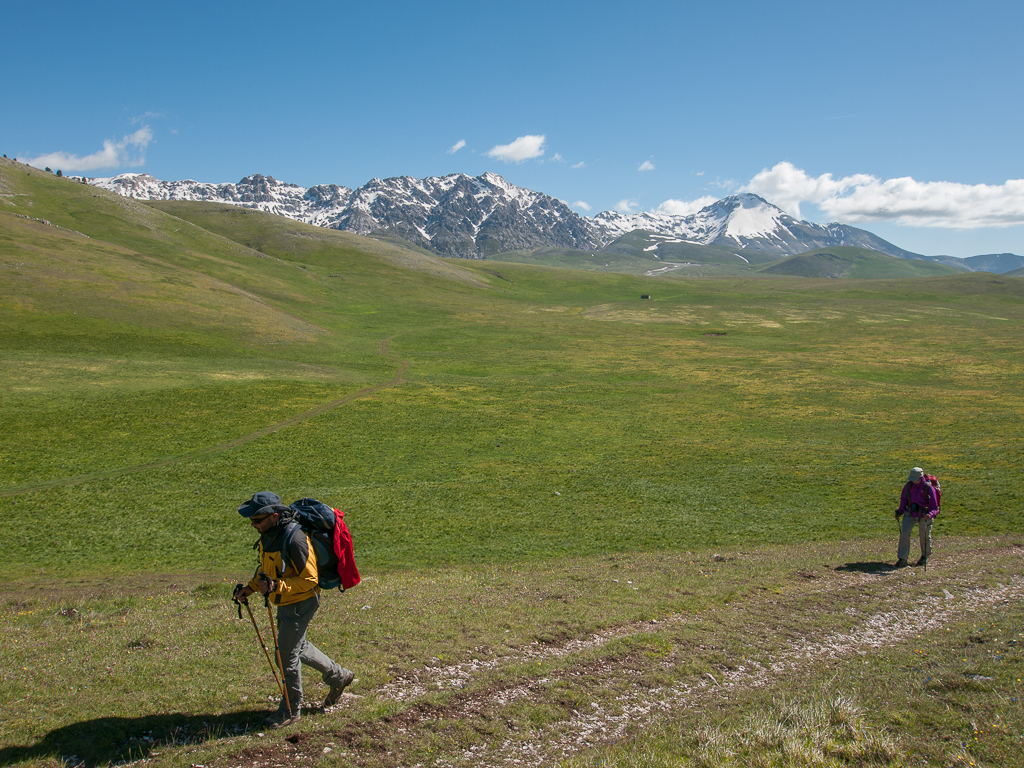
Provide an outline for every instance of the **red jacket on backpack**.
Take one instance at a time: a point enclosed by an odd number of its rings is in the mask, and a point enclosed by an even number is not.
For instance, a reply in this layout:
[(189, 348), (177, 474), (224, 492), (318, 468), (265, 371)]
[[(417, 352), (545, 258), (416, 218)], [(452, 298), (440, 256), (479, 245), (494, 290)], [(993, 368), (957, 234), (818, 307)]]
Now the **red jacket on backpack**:
[(332, 548), (338, 559), (338, 572), (343, 589), (347, 589), (356, 585), (362, 580), (355, 564), (351, 534), (343, 520), (344, 513), (338, 509), (333, 509), (335, 516), (335, 525), (332, 537)]

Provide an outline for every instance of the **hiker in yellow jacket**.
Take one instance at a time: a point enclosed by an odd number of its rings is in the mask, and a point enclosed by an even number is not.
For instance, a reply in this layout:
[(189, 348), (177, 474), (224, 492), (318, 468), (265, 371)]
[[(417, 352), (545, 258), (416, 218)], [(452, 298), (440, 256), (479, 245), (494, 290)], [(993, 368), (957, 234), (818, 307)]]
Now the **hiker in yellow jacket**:
[(330, 689), (323, 703), (324, 708), (333, 706), (354, 678), (353, 672), (338, 665), (306, 639), (306, 630), (319, 606), (319, 594), (317, 566), (308, 536), (293, 519), (294, 510), (281, 504), (278, 495), (268, 492), (260, 492), (241, 505), (238, 510), (261, 535), (258, 544), (259, 564), (253, 577), (235, 596), (240, 601), (259, 591), (277, 606), (278, 646), (287, 696), (283, 695), (277, 711), (265, 719), (264, 725), (275, 728), (295, 722), (301, 717), (302, 692), (301, 664), (305, 664), (319, 671)]

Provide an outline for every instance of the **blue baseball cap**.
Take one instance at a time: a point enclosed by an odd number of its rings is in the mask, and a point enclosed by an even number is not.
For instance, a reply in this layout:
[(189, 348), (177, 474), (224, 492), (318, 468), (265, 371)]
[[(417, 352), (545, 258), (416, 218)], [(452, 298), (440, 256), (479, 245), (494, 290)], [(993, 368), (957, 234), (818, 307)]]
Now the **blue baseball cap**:
[(246, 518), (250, 518), (259, 513), (263, 507), (281, 505), (281, 500), (279, 496), (271, 492), (258, 492), (250, 499), (239, 506), (238, 511), (240, 515)]

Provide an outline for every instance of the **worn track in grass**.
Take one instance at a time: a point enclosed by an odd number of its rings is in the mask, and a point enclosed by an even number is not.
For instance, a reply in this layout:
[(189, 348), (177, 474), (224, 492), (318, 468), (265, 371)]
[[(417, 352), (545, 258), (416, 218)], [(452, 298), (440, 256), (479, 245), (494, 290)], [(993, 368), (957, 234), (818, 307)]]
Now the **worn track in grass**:
[[(377, 721), (332, 726), (328, 719), (347, 720), (344, 703), (315, 721), (320, 729), (279, 740), (272, 736), (214, 763), (219, 766), (275, 766), (283, 762), (319, 762), (330, 751), (355, 766), (416, 766), (410, 755), (423, 752), (425, 733), (434, 737), (447, 729), (470, 728), (482, 736), (464, 751), (435, 754), (425, 765), (491, 767), (552, 765), (589, 748), (622, 740), (630, 727), (696, 708), (716, 708), (745, 688), (783, 686), (792, 676), (841, 665), (964, 620), (982, 620), (987, 611), (1018, 609), (1024, 604), (1024, 548), (1002, 546), (986, 550), (956, 552), (936, 558), (930, 570), (877, 568), (872, 572), (840, 567), (813, 573), (794, 573), (793, 580), (804, 584), (781, 595), (765, 594), (697, 615), (672, 615), (658, 621), (637, 622), (559, 644), (532, 643), (495, 658), (447, 665), (438, 662), (403, 675), (364, 695), (403, 703), (400, 712)], [(521, 729), (504, 713), (519, 702), (548, 702), (562, 710), (560, 717), (535, 728)], [(668, 654), (653, 659), (620, 641), (654, 638), (674, 647)], [(830, 611), (843, 628), (816, 631), (815, 611)], [(589, 707), (567, 699), (565, 691), (594, 692)], [(521, 672), (540, 662), (551, 670), (534, 676)], [(704, 660), (707, 671), (680, 674), (680, 670)], [(745, 658), (723, 660), (723, 653), (740, 646)], [(662, 686), (649, 682), (660, 671), (669, 682)], [(438, 698), (436, 691), (455, 692)]]

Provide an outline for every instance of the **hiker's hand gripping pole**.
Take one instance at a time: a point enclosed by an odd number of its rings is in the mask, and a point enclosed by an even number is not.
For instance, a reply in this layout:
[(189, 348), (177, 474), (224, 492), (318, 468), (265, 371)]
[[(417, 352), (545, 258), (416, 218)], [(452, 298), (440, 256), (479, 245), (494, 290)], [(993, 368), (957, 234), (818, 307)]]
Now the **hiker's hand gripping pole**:
[(257, 637), (269, 664), (279, 689), (287, 700), (287, 693), (282, 679), (278, 676), (276, 668), (267, 648), (250, 607), (246, 596), (238, 597), (243, 588), (243, 584), (238, 584), (235, 589), (233, 600), (238, 607), (238, 615), (241, 620), (241, 606), (244, 604), (256, 633)]

